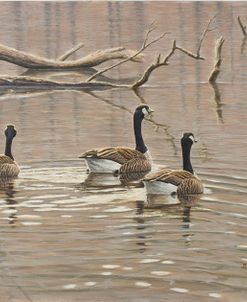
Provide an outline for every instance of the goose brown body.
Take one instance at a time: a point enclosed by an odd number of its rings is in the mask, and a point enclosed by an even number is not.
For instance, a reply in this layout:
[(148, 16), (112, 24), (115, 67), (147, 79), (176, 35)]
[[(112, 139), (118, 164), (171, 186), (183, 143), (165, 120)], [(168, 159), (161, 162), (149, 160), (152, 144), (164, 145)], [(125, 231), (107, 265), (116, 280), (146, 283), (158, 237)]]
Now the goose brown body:
[(147, 177), (143, 180), (151, 183), (157, 181), (162, 183), (171, 184), (177, 187), (177, 194), (181, 195), (184, 194), (202, 194), (203, 192), (203, 186), (201, 182), (196, 176), (191, 173), (187, 171), (181, 170), (172, 170), (168, 169), (166, 170), (162, 170), (158, 172), (147, 175)]
[(16, 131), (13, 125), (8, 125), (5, 131), (6, 141), (5, 149), (5, 153), (4, 155), (0, 155), (0, 178), (3, 179), (9, 178), (13, 178), (17, 177), (20, 171), (20, 170), (17, 164), (14, 160), (11, 150), (11, 147), (13, 139), (16, 135)]
[(157, 194), (161, 193), (163, 189), (164, 192), (169, 193), (177, 192), (178, 195), (197, 194), (203, 194), (203, 185), (200, 179), (196, 176), (194, 174), (190, 160), (190, 150), (192, 145), (194, 141), (194, 135), (191, 133), (185, 133), (181, 140), (183, 157), (183, 164), (184, 170), (163, 169), (155, 173), (148, 174), (143, 180), (146, 187), (148, 193), (152, 191), (153, 195), (157, 189)]
[(0, 155), (0, 178), (12, 178), (17, 177), (20, 171), (19, 167), (18, 166), (14, 160), (13, 160), (9, 157), (5, 155)]
[(90, 150), (83, 153), (79, 158), (84, 158), (91, 172), (105, 173), (110, 172), (129, 173), (142, 172), (147, 172), (151, 170), (151, 163), (147, 148), (144, 143), (141, 132), (141, 123), (145, 115), (149, 115), (152, 111), (147, 105), (141, 105), (136, 108), (134, 115), (134, 128), (136, 143), (136, 148), (122, 147), (108, 147)]

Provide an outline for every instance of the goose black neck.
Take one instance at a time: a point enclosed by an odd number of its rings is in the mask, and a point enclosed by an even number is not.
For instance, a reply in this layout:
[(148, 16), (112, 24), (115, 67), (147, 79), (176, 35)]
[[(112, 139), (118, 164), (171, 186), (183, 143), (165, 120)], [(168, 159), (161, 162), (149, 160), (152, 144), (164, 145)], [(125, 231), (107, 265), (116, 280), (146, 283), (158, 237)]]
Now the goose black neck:
[(8, 138), (7, 136), (6, 140), (5, 151), (5, 155), (8, 156), (13, 160), (14, 160), (11, 150), (12, 142), (13, 138)]
[(142, 153), (145, 153), (147, 150), (147, 148), (144, 142), (142, 135), (141, 129), (142, 121), (144, 117), (142, 113), (136, 113), (135, 111), (134, 118), (134, 130), (135, 138), (136, 148), (134, 148)]
[(190, 157), (191, 146), (192, 146), (191, 144), (187, 145), (189, 144), (182, 144), (182, 148), (183, 164), (183, 170), (187, 171), (193, 174), (194, 174), (194, 173), (191, 162)]

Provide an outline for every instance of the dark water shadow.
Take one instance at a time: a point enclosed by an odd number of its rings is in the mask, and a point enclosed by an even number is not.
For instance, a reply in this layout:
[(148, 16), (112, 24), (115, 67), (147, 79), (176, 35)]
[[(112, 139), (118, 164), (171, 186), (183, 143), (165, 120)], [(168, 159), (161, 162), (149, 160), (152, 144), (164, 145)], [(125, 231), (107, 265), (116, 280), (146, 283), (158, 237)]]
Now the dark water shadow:
[(93, 189), (98, 190), (103, 189), (107, 189), (126, 188), (124, 187), (132, 188), (136, 188), (143, 187), (143, 185), (141, 181), (140, 180), (149, 172), (143, 172), (141, 173), (127, 173), (119, 175), (116, 175), (108, 173), (89, 173), (87, 177), (84, 182), (78, 185), (77, 188), (84, 191), (88, 189)]
[[(21, 76), (28, 76), (37, 78), (50, 79), (54, 78), (54, 77), (61, 81), (63, 81), (67, 80), (68, 82), (72, 82), (73, 78), (78, 80), (81, 81), (85, 80), (85, 81), (91, 76), (98, 72), (98, 70), (92, 67), (83, 67), (85, 68), (71, 69), (62, 70), (60, 69), (29, 69), (22, 73)], [(96, 81), (99, 82), (107, 82), (112, 84), (127, 85), (134, 83), (136, 79), (136, 77), (126, 77), (119, 79), (115, 79), (102, 74), (102, 75), (97, 76)]]
[(147, 223), (146, 225), (145, 217), (143, 216), (145, 208), (145, 202), (142, 200), (137, 200), (136, 203), (136, 215), (134, 218), (134, 220), (137, 224), (136, 229), (137, 231), (141, 231), (138, 235), (137, 233), (136, 240), (137, 238), (136, 244), (138, 247), (139, 254), (140, 253), (144, 253), (147, 249), (147, 242), (146, 240), (151, 237), (150, 236), (144, 233), (141, 232), (145, 231), (148, 227)]
[(149, 215), (145, 216), (145, 214), (150, 213), (156, 213), (168, 216), (172, 215), (177, 219), (181, 219), (182, 236), (184, 240), (184, 244), (187, 246), (191, 244), (191, 237), (195, 235), (190, 231), (191, 221), (191, 209), (195, 206), (200, 202), (201, 195), (191, 195), (177, 196), (176, 194), (172, 196), (158, 195), (150, 194), (147, 198), (147, 203), (142, 200), (136, 200), (136, 216), (132, 219), (138, 223), (136, 230), (141, 231), (136, 237), (137, 241), (136, 244), (140, 253), (144, 253), (149, 247), (153, 243), (148, 240), (153, 238), (153, 234), (147, 231), (150, 226), (148, 223), (149, 219)]
[(156, 210), (167, 211), (171, 210), (181, 214), (181, 209), (182, 211), (182, 220), (185, 224), (185, 228), (187, 228), (187, 223), (191, 222), (190, 221), (190, 212), (191, 208), (199, 204), (202, 194), (189, 195), (185, 195), (179, 196), (176, 194), (169, 195), (153, 194), (147, 194), (147, 205), (142, 209), (142, 213), (144, 213), (144, 210)]
[(0, 197), (4, 199), (5, 200), (7, 207), (8, 205), (7, 209), (10, 210), (10, 214), (8, 216), (8, 220), (10, 225), (15, 226), (15, 224), (17, 220), (16, 206), (17, 202), (15, 198), (15, 195), (17, 191), (15, 189), (15, 183), (13, 179), (8, 180), (8, 179), (4, 180), (0, 180)]
[(243, 54), (245, 50), (246, 43), (247, 39), (247, 36), (245, 36), (242, 41), (241, 46), (241, 54)]

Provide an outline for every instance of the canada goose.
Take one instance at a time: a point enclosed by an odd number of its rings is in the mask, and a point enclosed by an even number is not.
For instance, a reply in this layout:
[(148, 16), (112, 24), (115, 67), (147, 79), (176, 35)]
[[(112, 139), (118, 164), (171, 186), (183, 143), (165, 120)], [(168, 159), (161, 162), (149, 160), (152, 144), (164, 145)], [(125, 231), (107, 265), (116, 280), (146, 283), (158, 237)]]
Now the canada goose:
[(126, 147), (113, 147), (97, 149), (90, 150), (86, 152), (79, 156), (79, 158), (84, 158), (90, 171), (96, 173), (114, 173), (118, 172), (120, 173), (150, 171), (151, 169), (151, 158), (142, 136), (141, 127), (142, 121), (144, 117), (149, 115), (154, 111), (150, 109), (148, 105), (139, 105), (134, 112), (133, 121), (135, 140), (136, 145), (135, 149)]
[(184, 133), (181, 139), (181, 143), (183, 160), (183, 170), (179, 170), (163, 169), (155, 173), (148, 174), (143, 180), (148, 194), (169, 194), (176, 193), (180, 196), (190, 194), (203, 194), (203, 185), (200, 179), (195, 176), (190, 159), (190, 153), (192, 145), (196, 141), (192, 133)]
[(14, 160), (11, 150), (12, 143), (13, 139), (16, 135), (17, 131), (15, 129), (13, 125), (8, 125), (4, 132), (6, 137), (5, 153), (4, 155), (0, 155), (0, 178), (12, 178), (17, 177), (20, 171), (20, 170), (18, 166)]

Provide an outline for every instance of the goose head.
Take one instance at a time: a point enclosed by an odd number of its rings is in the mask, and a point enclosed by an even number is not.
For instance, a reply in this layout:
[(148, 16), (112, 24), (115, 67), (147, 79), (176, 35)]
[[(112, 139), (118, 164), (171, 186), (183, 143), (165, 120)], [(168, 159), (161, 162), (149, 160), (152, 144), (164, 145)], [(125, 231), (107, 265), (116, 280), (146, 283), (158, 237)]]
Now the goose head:
[(5, 130), (5, 132), (4, 132), (7, 139), (11, 139), (11, 140), (16, 136), (17, 132), (14, 127), (13, 125), (7, 125), (7, 128)]
[(192, 143), (196, 143), (198, 141), (195, 138), (193, 133), (189, 132), (188, 133), (184, 133), (182, 138), (181, 139), (181, 144), (182, 146), (186, 146), (190, 147), (194, 144)]
[(154, 110), (152, 110), (149, 106), (145, 104), (146, 105), (141, 105), (137, 106), (136, 110), (135, 111), (134, 116), (139, 117), (141, 120), (145, 118), (144, 117), (150, 116), (152, 112), (154, 112)]

